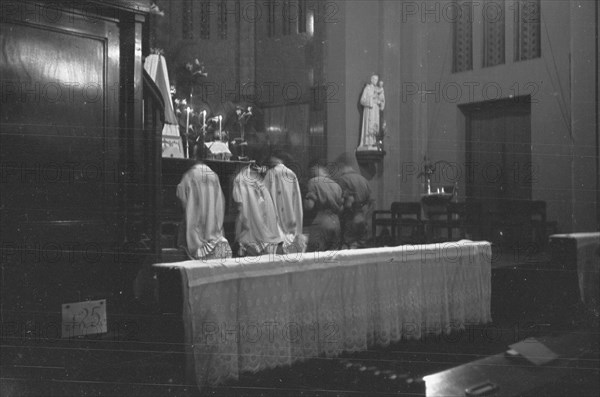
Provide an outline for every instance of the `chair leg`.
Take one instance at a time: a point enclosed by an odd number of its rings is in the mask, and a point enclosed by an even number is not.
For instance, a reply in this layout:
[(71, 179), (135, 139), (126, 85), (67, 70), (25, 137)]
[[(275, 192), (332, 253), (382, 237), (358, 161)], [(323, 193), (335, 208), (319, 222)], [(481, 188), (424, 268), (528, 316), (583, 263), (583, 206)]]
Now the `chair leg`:
[(428, 233), (427, 241), (428, 243), (432, 243), (436, 242), (435, 236), (436, 228), (435, 226), (430, 224), (428, 228)]
[(376, 234), (376, 230), (377, 224), (375, 219), (372, 219), (372, 237), (373, 241), (375, 241), (377, 236)]

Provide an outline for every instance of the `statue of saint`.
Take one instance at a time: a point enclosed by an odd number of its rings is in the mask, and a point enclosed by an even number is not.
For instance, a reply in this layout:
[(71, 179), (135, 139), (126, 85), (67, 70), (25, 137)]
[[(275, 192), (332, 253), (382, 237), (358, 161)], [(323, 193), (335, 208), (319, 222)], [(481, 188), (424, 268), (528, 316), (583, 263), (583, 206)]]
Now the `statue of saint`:
[(377, 150), (378, 137), (380, 133), (380, 123), (381, 113), (385, 107), (385, 96), (383, 86), (383, 81), (380, 81), (378, 75), (372, 75), (370, 82), (365, 87), (361, 96), (360, 102), (363, 107), (363, 114), (360, 145), (358, 150)]

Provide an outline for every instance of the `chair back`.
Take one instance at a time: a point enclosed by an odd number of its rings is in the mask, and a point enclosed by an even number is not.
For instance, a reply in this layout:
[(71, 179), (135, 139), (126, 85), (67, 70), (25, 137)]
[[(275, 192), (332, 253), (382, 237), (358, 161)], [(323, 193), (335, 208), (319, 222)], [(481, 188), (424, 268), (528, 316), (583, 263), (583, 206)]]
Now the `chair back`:
[(391, 209), (392, 215), (395, 219), (399, 220), (406, 219), (415, 219), (420, 221), (422, 212), (421, 207), (421, 203), (417, 202), (393, 202), (391, 205)]
[(448, 220), (455, 219), (466, 219), (468, 212), (467, 202), (451, 202), (446, 205)]
[(537, 200), (529, 202), (529, 210), (530, 216), (532, 221), (546, 222), (546, 202), (542, 200)]
[(499, 207), (501, 215), (524, 221), (537, 221), (546, 222), (546, 202), (542, 200), (508, 200), (500, 203)]

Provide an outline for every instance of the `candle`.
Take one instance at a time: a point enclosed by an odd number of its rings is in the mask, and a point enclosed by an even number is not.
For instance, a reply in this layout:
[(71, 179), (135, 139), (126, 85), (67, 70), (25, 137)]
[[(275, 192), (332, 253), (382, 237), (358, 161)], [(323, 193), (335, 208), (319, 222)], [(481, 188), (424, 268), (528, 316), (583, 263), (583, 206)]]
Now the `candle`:
[(220, 115), (218, 116), (219, 120), (219, 141), (222, 137), (222, 122), (221, 124), (222, 120), (222, 116)]
[(188, 152), (188, 158), (190, 158), (191, 149), (190, 146), (190, 142), (188, 138), (189, 136), (188, 131), (189, 133), (189, 121), (191, 108), (189, 107), (187, 107), (187, 111), (186, 130), (186, 137)]

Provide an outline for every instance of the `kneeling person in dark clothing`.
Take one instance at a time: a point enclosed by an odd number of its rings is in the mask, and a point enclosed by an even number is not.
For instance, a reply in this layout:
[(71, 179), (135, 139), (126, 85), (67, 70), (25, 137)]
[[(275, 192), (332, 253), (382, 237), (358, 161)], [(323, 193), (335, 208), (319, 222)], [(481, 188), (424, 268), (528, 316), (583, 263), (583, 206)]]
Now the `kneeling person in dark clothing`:
[(334, 178), (342, 188), (344, 197), (344, 208), (341, 221), (342, 225), (343, 241), (342, 248), (349, 248), (353, 249), (366, 247), (366, 243), (368, 231), (368, 220), (372, 205), (371, 190), (367, 180), (361, 174), (351, 167), (349, 158), (345, 154), (339, 161), (339, 168)]

